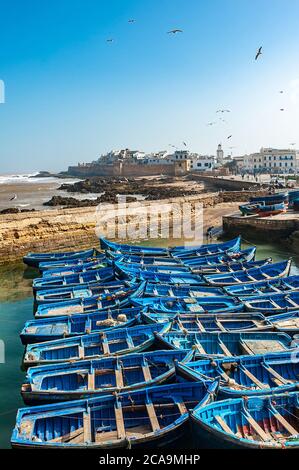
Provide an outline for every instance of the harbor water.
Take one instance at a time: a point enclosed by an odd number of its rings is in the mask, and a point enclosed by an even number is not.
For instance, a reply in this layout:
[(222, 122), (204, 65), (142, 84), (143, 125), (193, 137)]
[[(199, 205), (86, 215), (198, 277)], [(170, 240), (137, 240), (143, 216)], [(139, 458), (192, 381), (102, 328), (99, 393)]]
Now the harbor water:
[[(21, 263), (0, 268), (0, 339), (3, 343), (5, 348), (5, 355), (4, 362), (0, 363), (0, 448), (10, 448), (10, 437), (15, 421), (17, 409), (23, 405), (20, 393), (20, 387), (25, 378), (25, 373), (22, 369), (21, 366), (24, 349), (20, 341), (19, 334), (26, 320), (33, 318), (33, 307), (31, 283), (33, 278), (39, 274), (36, 270), (27, 268)], [(259, 244), (257, 247), (257, 258), (260, 259), (270, 257), (275, 261), (280, 261), (290, 257), (290, 253), (285, 249), (269, 244)], [(293, 257), (293, 261), (292, 274), (299, 274), (299, 255)]]

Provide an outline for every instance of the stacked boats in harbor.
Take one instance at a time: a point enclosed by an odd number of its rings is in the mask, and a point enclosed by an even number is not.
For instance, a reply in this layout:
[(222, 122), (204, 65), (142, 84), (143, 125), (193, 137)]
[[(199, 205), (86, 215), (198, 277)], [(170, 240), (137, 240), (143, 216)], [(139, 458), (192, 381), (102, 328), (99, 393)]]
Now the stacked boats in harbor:
[(172, 447), (186, 437), (191, 429), (195, 448), (299, 448), (299, 442), (299, 335), (299, 276), (292, 273), (292, 260), (257, 259), (256, 247), (242, 249), (241, 237), (225, 242), (189, 247), (161, 248), (119, 244), (101, 238), (101, 249), (62, 253), (27, 254), (24, 263), (39, 270), (39, 275), (33, 280), (34, 318), (27, 321), (20, 334), (24, 348), (23, 365), (27, 375), (20, 390), (26, 407), (18, 410), (11, 441), (13, 447), (30, 448), (97, 448)]
[(299, 190), (294, 190), (281, 193), (270, 194), (265, 196), (251, 197), (248, 203), (239, 206), (240, 211), (243, 216), (256, 215), (260, 217), (265, 217), (278, 214), (283, 213), (287, 211), (287, 209), (291, 209), (295, 211), (299, 210)]

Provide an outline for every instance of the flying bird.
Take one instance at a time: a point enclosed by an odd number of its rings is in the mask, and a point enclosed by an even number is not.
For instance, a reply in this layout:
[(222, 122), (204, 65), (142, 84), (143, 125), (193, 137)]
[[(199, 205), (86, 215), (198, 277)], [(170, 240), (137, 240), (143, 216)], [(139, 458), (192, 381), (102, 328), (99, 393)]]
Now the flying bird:
[(183, 33), (183, 30), (179, 29), (174, 29), (169, 31), (168, 30), (168, 34), (172, 34)]
[(231, 110), (223, 109), (219, 109), (221, 110), (217, 110), (216, 113), (221, 113), (219, 112), (223, 113), (227, 112), (228, 114), (230, 111)]
[(137, 21), (134, 19), (130, 19), (129, 18), (128, 23), (134, 23)]
[(285, 92), (282, 90), (280, 90), (279, 93), (282, 94)]
[(17, 195), (15, 194), (14, 193), (13, 197), (12, 197), (8, 200), (12, 201), (17, 199)]
[(217, 123), (215, 122), (211, 122), (206, 124), (208, 125), (206, 126), (211, 126)]
[(185, 143), (184, 141), (182, 142), (185, 147), (187, 147), (186, 141)]
[(256, 61), (258, 59), (261, 54), (262, 56), (262, 47), (260, 47), (257, 52), (255, 58)]
[(231, 135), (226, 138), (229, 139), (233, 136)]
[(290, 143), (291, 147), (292, 146), (296, 145), (296, 143)]
[(285, 111), (285, 109), (283, 108), (281, 108), (280, 111)]
[(110, 43), (114, 42), (114, 39), (113, 38), (109, 38), (105, 41)]

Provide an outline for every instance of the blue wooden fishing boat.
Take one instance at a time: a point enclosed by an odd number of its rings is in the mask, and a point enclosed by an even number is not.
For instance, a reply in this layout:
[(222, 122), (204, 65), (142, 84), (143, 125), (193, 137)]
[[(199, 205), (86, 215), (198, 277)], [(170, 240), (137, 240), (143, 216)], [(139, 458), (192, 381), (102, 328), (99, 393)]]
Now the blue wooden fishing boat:
[(292, 261), (291, 259), (285, 261), (266, 265), (259, 268), (254, 268), (247, 270), (232, 273), (220, 274), (202, 275), (203, 280), (206, 284), (218, 287), (223, 287), (235, 284), (240, 284), (249, 283), (273, 279), (288, 276), (290, 271)]
[(234, 272), (256, 268), (272, 263), (271, 257), (263, 260), (248, 262), (239, 262), (228, 264), (207, 265), (199, 266), (183, 266), (177, 265), (173, 266), (167, 265), (158, 265), (128, 264), (118, 261), (114, 262), (115, 272), (121, 276), (126, 275), (138, 277), (139, 271), (146, 271), (158, 273), (175, 274), (186, 273), (190, 272), (197, 275), (224, 273)]
[(38, 267), (41, 272), (44, 272), (48, 270), (58, 269), (71, 268), (75, 267), (79, 265), (84, 265), (84, 264), (89, 262), (94, 261), (105, 263), (107, 262), (107, 258), (105, 253), (102, 253), (95, 249), (94, 252), (95, 253), (93, 257), (84, 259), (60, 260), (48, 262), (40, 262)]
[(79, 285), (85, 285), (85, 287), (102, 282), (106, 282), (115, 279), (115, 275), (113, 267), (106, 267), (98, 270), (72, 274), (70, 275), (45, 278), (37, 278), (33, 280), (33, 291), (55, 288), (66, 287), (73, 287)]
[(143, 282), (136, 288), (129, 287), (111, 294), (104, 294), (82, 299), (78, 299), (54, 303), (38, 305), (35, 314), (35, 318), (48, 318), (67, 315), (67, 316), (75, 314), (83, 314), (97, 311), (118, 309), (127, 306), (131, 306), (133, 298), (137, 298), (143, 294), (145, 286), (145, 282)]
[(150, 347), (155, 341), (155, 337), (154, 333), (158, 331), (162, 333), (168, 331), (171, 325), (170, 324), (139, 325), (128, 328), (122, 328), (100, 333), (95, 333), (42, 343), (31, 344), (26, 347), (23, 363), (27, 367), (39, 364), (44, 364), (62, 362), (71, 362), (75, 360), (98, 358), (111, 355), (120, 355), (144, 351)]
[(269, 204), (270, 205), (283, 202), (288, 202), (289, 193), (287, 192), (283, 192), (285, 193), (277, 193), (269, 195), (263, 196), (251, 197), (249, 200), (250, 203), (264, 203), (265, 205)]
[(147, 266), (147, 265), (166, 266), (177, 266), (177, 265), (194, 267), (207, 266), (222, 264), (241, 262), (247, 262), (254, 261), (256, 252), (256, 247), (252, 247), (235, 253), (225, 252), (217, 255), (199, 256), (195, 256), (182, 259), (176, 258), (175, 256), (171, 258), (165, 257), (148, 257), (133, 255), (113, 255), (113, 251), (108, 257), (112, 260), (121, 262), (127, 264), (139, 264)]
[(268, 294), (285, 293), (291, 291), (299, 290), (299, 278), (298, 274), (293, 276), (288, 276), (288, 277), (256, 282), (245, 284), (240, 284), (228, 286), (223, 288), (226, 294), (241, 297)]
[(238, 262), (249, 262), (255, 260), (256, 251), (256, 247), (253, 247), (237, 252), (225, 252), (221, 254), (216, 255), (200, 256), (190, 257), (177, 260), (184, 264), (183, 265), (192, 267), (196, 267), (213, 265), (226, 264), (230, 264)]
[(87, 448), (106, 449), (125, 448), (168, 447), (183, 436), (189, 424), (189, 410), (206, 405), (214, 399), (218, 386), (217, 382), (204, 384), (200, 383), (182, 383), (162, 385), (113, 395), (107, 395), (85, 399), (19, 409), (17, 414), (16, 423), (11, 439), (12, 447), (23, 448)]
[(55, 364), (36, 367), (31, 367), (27, 372), (26, 382), (22, 385), (21, 392), (25, 405), (81, 399), (101, 395), (130, 391), (162, 384), (172, 378), (175, 372), (174, 360), (183, 363), (191, 361), (194, 354), (192, 351), (169, 351), (155, 351), (84, 361), (79, 361), (68, 364)]
[(143, 281), (147, 281), (158, 284), (162, 283), (166, 284), (183, 285), (185, 284), (192, 285), (202, 286), (203, 284), (202, 276), (197, 275), (189, 273), (170, 274), (162, 273), (157, 273), (149, 271), (139, 271), (135, 277), (132, 273), (123, 272), (121, 276), (125, 279), (128, 279), (133, 282), (133, 280)]
[(177, 256), (175, 257), (184, 256), (192, 256), (209, 255), (221, 253), (229, 251), (230, 252), (239, 252), (241, 244), (241, 236), (234, 239), (223, 243), (205, 244), (194, 247), (186, 246), (182, 246), (169, 248), (147, 247), (135, 245), (118, 244), (103, 238), (100, 238), (100, 242), (102, 250), (108, 250), (123, 254), (146, 256)]
[(100, 283), (88, 286), (83, 286), (79, 285), (74, 287), (67, 287), (55, 289), (44, 290), (40, 290), (36, 292), (35, 298), (35, 302), (37, 305), (42, 304), (48, 304), (54, 302), (66, 301), (71, 300), (85, 298), (89, 298), (94, 296), (109, 295), (122, 290), (129, 287), (133, 288), (138, 286), (138, 283), (125, 280), (117, 280), (113, 281)]
[(42, 272), (42, 277), (45, 278), (57, 276), (61, 276), (84, 272), (92, 270), (96, 270), (101, 268), (106, 267), (111, 264), (110, 260), (106, 259), (100, 260), (96, 259), (81, 263), (71, 266), (65, 265), (67, 266), (52, 269), (48, 269)]
[(163, 349), (194, 349), (198, 357), (216, 357), (265, 354), (271, 352), (279, 353), (297, 348), (296, 343), (292, 341), (291, 337), (283, 333), (261, 332), (228, 332), (214, 333), (200, 332), (202, 333), (192, 332), (188, 333), (179, 331), (164, 332), (156, 333), (157, 341)]
[(243, 310), (243, 303), (233, 297), (227, 296), (213, 297), (195, 297), (197, 298), (189, 297), (184, 298), (182, 297), (161, 297), (139, 298), (132, 298), (131, 300), (132, 304), (144, 309), (149, 309), (155, 312), (169, 313), (175, 315), (179, 313), (228, 313), (239, 312)]
[(129, 327), (139, 322), (140, 316), (140, 309), (136, 307), (132, 308), (126, 308), (83, 314), (76, 314), (52, 318), (44, 318), (36, 320), (31, 320), (26, 322), (20, 334), (21, 340), (24, 345), (28, 344), (54, 340), (59, 339), (93, 333), (97, 333), (108, 330), (119, 328)]
[(249, 356), (208, 360), (199, 360), (176, 364), (177, 374), (182, 376), (186, 381), (200, 381), (215, 380), (221, 377), (219, 388), (218, 399), (229, 398), (235, 398), (245, 396), (250, 396), (267, 395), (298, 390), (299, 384), (299, 365), (298, 361), (293, 361), (294, 352), (285, 352), (284, 353)]
[(181, 248), (183, 247), (178, 247), (178, 249), (172, 249), (171, 254), (174, 257), (181, 259), (197, 256), (204, 256), (221, 254), (226, 253), (239, 253), (241, 249), (241, 238), (240, 236), (236, 238), (226, 242), (220, 243), (203, 245), (200, 247), (186, 247), (183, 251)]
[(299, 430), (298, 419), (299, 395), (298, 391), (289, 393), (259, 397), (249, 397), (224, 400), (199, 408), (194, 409), (191, 416), (194, 440), (196, 447), (207, 448), (257, 449), (299, 449)]
[(195, 332), (219, 333), (224, 332), (243, 332), (266, 331), (273, 331), (273, 325), (271, 321), (263, 315), (258, 313), (254, 314), (240, 313), (238, 315), (226, 314), (180, 314), (173, 316), (173, 314), (148, 312), (141, 312), (141, 318), (144, 323), (160, 323), (171, 322), (171, 331), (180, 331), (184, 333)]
[(95, 252), (94, 248), (75, 252), (63, 252), (41, 253), (28, 253), (23, 259), (24, 263), (30, 266), (38, 268), (40, 263), (42, 262), (61, 261), (65, 261), (90, 258), (94, 256)]
[(269, 322), (271, 322), (273, 331), (282, 332), (289, 334), (291, 336), (299, 334), (299, 310), (294, 312), (289, 312), (281, 314), (276, 314), (272, 316), (268, 316), (266, 317)]
[(113, 242), (101, 237), (100, 240), (100, 245), (103, 250), (108, 250), (111, 252), (115, 252), (118, 254), (134, 254), (142, 256), (153, 256), (151, 257), (160, 256), (170, 256), (169, 248), (152, 247), (148, 247), (139, 245), (135, 245), (123, 244)]
[(147, 282), (145, 287), (144, 294), (145, 296), (158, 297), (195, 297), (193, 298), (202, 297), (209, 297), (222, 296), (224, 293), (221, 288), (201, 286), (183, 285), (163, 284), (153, 283)]
[(289, 291), (291, 292), (280, 294), (281, 293), (267, 295), (267, 294), (264, 295), (240, 298), (243, 302), (246, 310), (251, 312), (260, 311), (261, 313), (268, 314), (280, 313), (299, 310), (299, 291)]
[(262, 203), (239, 205), (239, 209), (243, 216), (244, 215), (257, 215), (260, 217), (267, 217), (273, 215), (279, 214), (283, 212), (286, 212), (287, 208), (286, 204), (283, 202), (279, 203), (268, 205)]

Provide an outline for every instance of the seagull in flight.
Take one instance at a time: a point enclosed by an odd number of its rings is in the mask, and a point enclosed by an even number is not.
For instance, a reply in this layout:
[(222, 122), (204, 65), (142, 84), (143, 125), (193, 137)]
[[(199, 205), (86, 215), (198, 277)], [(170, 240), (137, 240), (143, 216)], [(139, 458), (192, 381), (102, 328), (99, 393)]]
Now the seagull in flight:
[(110, 43), (114, 42), (114, 39), (113, 38), (109, 38), (105, 41), (108, 43)]
[(229, 113), (230, 111), (231, 110), (223, 109), (219, 109), (221, 110), (217, 110), (216, 113), (225, 113), (225, 112)]
[(282, 94), (285, 92), (282, 90), (280, 90), (279, 93)]
[(182, 142), (185, 147), (187, 147), (186, 141), (185, 143), (184, 141)]
[(229, 139), (233, 136), (231, 135), (226, 138)]
[(211, 126), (217, 123), (215, 122), (211, 122), (206, 124), (208, 125), (206, 126)]
[(12, 197), (8, 200), (12, 201), (17, 199), (17, 195), (15, 194), (14, 193), (13, 197)]
[(129, 18), (128, 23), (134, 23), (137, 21), (134, 19), (130, 19)]
[(262, 56), (262, 47), (259, 47), (259, 48), (256, 54), (255, 59), (256, 61), (258, 59), (261, 54)]
[(280, 111), (285, 111), (285, 109), (283, 108), (281, 108)]
[(169, 31), (168, 30), (168, 34), (172, 34), (183, 33), (183, 30), (179, 29), (174, 29)]

